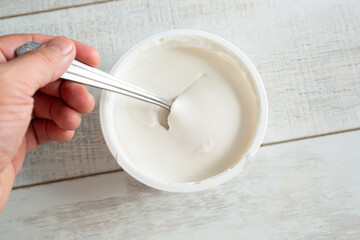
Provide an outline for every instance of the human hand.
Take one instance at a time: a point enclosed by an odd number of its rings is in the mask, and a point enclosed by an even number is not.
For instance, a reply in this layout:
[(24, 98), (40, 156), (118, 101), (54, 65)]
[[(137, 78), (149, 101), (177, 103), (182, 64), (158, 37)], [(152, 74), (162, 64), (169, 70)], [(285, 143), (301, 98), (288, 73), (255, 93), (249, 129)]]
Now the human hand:
[[(71, 140), (74, 135), (75, 129), (79, 127), (81, 120), (80, 114), (91, 112), (95, 103), (94, 99), (83, 85), (59, 79), (62, 74), (67, 70), (75, 56), (79, 60), (92, 66), (97, 66), (100, 60), (97, 50), (82, 43), (76, 42), (64, 37), (55, 37), (43, 35), (17, 34), (15, 35), (0, 36), (0, 211), (3, 209), (11, 191), (15, 177), (22, 165), (26, 154), (40, 145), (53, 141), (63, 142)], [(35, 41), (41, 43), (45, 43), (44, 47), (29, 52), (15, 59), (15, 50), (29, 41)]]

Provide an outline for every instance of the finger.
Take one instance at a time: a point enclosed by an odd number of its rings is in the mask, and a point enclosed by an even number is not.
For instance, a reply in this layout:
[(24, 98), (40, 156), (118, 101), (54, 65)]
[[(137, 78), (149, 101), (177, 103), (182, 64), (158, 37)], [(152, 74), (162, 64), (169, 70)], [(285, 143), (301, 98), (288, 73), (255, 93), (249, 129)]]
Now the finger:
[(27, 131), (25, 135), (26, 147), (26, 153), (28, 153), (34, 150), (38, 147), (39, 144), (33, 127), (33, 121), (30, 122), (32, 123), (30, 123)]
[(63, 80), (61, 79), (59, 79), (55, 81), (50, 83), (43, 87), (39, 89), (39, 91), (47, 95), (56, 97), (60, 97), (60, 87), (62, 83)]
[(95, 101), (93, 96), (89, 93), (84, 85), (60, 79), (47, 85), (39, 90), (40, 92), (50, 96), (58, 97), (62, 97), (63, 100), (71, 107), (78, 112), (84, 114), (88, 113), (92, 111), (95, 105)]
[(40, 93), (36, 93), (34, 96), (34, 113), (36, 117), (46, 119), (52, 120), (61, 128), (67, 130), (74, 130), (79, 127), (81, 121), (81, 117), (79, 113), (67, 105), (63, 100), (59, 98), (53, 97)]
[(93, 67), (95, 67), (99, 65), (100, 61), (100, 55), (98, 51), (94, 48), (83, 43), (76, 41), (75, 42), (77, 55), (76, 53), (76, 59), (84, 63)]
[(61, 128), (56, 124), (53, 121), (44, 119), (34, 119), (32, 122), (33, 132), (33, 136), (36, 137), (36, 141), (38, 145), (44, 144), (53, 141), (64, 142), (69, 141), (73, 138), (75, 131), (73, 130), (65, 130)]
[(95, 105), (95, 101), (92, 95), (87, 91), (85, 86), (83, 85), (68, 81), (63, 81), (60, 88), (60, 94), (61, 96), (67, 104), (77, 111), (84, 114), (88, 113), (92, 111)]
[[(0, 50), (5, 57), (7, 61), (16, 58), (16, 49), (30, 41), (35, 41), (43, 44), (49, 41), (54, 38), (54, 36), (37, 34), (14, 34), (12, 35), (0, 36)], [(77, 50), (76, 59), (87, 64), (95, 67), (99, 64), (100, 60), (100, 56), (97, 50), (94, 48), (78, 41), (74, 41)]]
[(50, 41), (43, 47), (28, 52), (21, 56), (16, 58), (9, 62), (0, 65), (5, 76), (4, 78), (11, 82), (7, 83), (23, 93), (33, 95), (37, 89), (59, 78), (68, 68), (75, 56), (75, 47), (73, 41), (64, 37), (56, 37)]
[(47, 85), (39, 90), (41, 92), (48, 95), (58, 97), (62, 97), (67, 104), (77, 111), (84, 114), (88, 113), (92, 111), (95, 105), (95, 101), (93, 97), (86, 89), (84, 85), (60, 79)]

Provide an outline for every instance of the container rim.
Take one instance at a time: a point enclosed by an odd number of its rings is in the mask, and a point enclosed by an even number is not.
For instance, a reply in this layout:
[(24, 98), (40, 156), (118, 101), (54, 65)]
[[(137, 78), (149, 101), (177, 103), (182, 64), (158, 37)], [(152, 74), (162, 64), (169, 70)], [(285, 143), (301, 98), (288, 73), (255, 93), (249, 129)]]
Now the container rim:
[(264, 138), (266, 130), (268, 118), (268, 104), (266, 92), (261, 78), (253, 63), (250, 60), (238, 47), (226, 40), (214, 34), (198, 30), (188, 29), (173, 29), (153, 35), (137, 43), (127, 50), (117, 61), (110, 72), (111, 75), (128, 56), (141, 46), (157, 39), (172, 36), (187, 36), (204, 38), (214, 42), (224, 47), (230, 52), (234, 54), (240, 61), (249, 74), (249, 81), (253, 81), (252, 87), (255, 87), (257, 93), (254, 93), (257, 98), (258, 110), (259, 111), (257, 128), (252, 142), (248, 149), (246, 156), (242, 156), (239, 161), (234, 167), (216, 175), (198, 182), (184, 183), (166, 183), (160, 182), (142, 174), (135, 169), (121, 156), (121, 152), (115, 146), (105, 125), (106, 119), (105, 112), (107, 99), (109, 94), (104, 89), (101, 94), (99, 110), (101, 129), (106, 143), (111, 153), (117, 161), (120, 166), (131, 176), (144, 184), (156, 189), (171, 192), (192, 192), (204, 190), (221, 184), (229, 180), (239, 174), (244, 168), (248, 162), (252, 159), (259, 148)]

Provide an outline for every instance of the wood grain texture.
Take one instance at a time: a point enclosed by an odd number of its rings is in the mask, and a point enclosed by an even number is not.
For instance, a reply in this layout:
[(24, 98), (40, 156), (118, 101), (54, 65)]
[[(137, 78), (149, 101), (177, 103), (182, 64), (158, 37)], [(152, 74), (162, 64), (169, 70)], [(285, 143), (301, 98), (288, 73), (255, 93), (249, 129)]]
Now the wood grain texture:
[[(101, 70), (108, 71), (125, 50), (137, 42), (155, 33), (174, 28), (193, 28), (215, 33), (231, 41), (245, 52), (256, 65), (262, 77), (268, 94), (269, 104), (269, 123), (264, 143), (269, 143), (358, 128), (360, 127), (360, 14), (360, 2), (355, 0), (338, 1), (334, 0), (324, 1), (320, 0), (284, 1), (277, 0), (237, 1), (226, 0), (222, 1), (165, 1), (126, 0), (62, 10), (8, 19), (0, 20), (0, 34), (20, 32), (34, 32), (58, 35), (65, 35), (85, 42), (98, 48), (102, 56)], [(94, 112), (85, 118), (74, 140), (67, 144), (52, 144), (43, 147), (28, 156), (22, 170), (16, 180), (16, 186), (72, 177), (118, 169), (105, 144), (99, 127), (98, 106)], [(99, 90), (90, 89), (99, 102)]]
[(44, 11), (48, 11), (75, 6), (78, 6), (86, 4), (97, 3), (102, 2), (106, 2), (106, 0), (18, 0), (14, 1), (10, 0), (2, 0), (0, 3), (0, 19), (22, 15), (30, 14), (36, 12), (36, 13)]
[(147, 187), (134, 180), (124, 172), (103, 175), (21, 189), (14, 190), (6, 207), (0, 216), (0, 234), (3, 239), (26, 239), (29, 235), (42, 239), (229, 239), (360, 239), (360, 185), (360, 150), (358, 144), (360, 140), (360, 131), (352, 132), (270, 146), (262, 147), (254, 160), (243, 173), (219, 187), (202, 192), (181, 194), (162, 192)]

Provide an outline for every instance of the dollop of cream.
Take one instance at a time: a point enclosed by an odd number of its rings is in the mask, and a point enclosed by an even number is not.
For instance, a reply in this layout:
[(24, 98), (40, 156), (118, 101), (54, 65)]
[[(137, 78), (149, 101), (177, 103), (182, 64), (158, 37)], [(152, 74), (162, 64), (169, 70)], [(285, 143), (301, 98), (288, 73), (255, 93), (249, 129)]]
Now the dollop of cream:
[(181, 44), (168, 44), (164, 41), (157, 41), (153, 46), (129, 57), (127, 61), (116, 69), (115, 75), (133, 84), (146, 89), (166, 98), (174, 100), (168, 119), (164, 118), (167, 114), (159, 107), (134, 99), (116, 94), (111, 94), (112, 110), (108, 110), (109, 119), (108, 123), (114, 131), (113, 139), (123, 151), (127, 162), (144, 175), (158, 181), (170, 183), (193, 182), (200, 181), (214, 176), (234, 166), (246, 152), (254, 136), (257, 123), (256, 116), (257, 106), (253, 91), (240, 66), (234, 63), (216, 51), (207, 49), (201, 46)]

